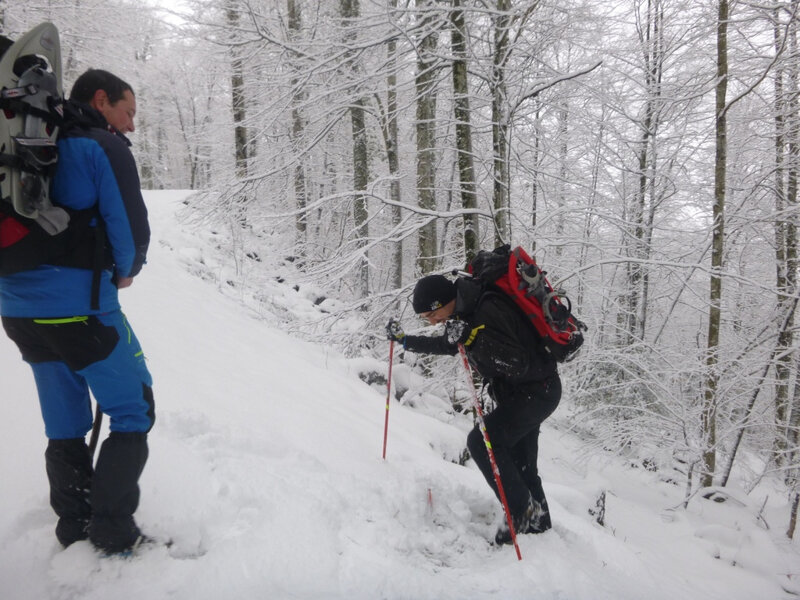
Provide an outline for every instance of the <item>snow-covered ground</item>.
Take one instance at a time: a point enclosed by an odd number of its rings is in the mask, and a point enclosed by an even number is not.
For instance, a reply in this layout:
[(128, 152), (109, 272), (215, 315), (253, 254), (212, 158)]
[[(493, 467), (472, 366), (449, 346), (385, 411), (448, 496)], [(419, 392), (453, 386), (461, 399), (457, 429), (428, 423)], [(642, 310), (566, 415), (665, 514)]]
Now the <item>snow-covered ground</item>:
[[(153, 233), (149, 263), (131, 288), (122, 292), (123, 306), (145, 350), (154, 379), (158, 420), (150, 438), (151, 456), (141, 481), (142, 501), (136, 517), (146, 533), (175, 540), (170, 548), (149, 549), (131, 560), (98, 558), (85, 541), (62, 551), (53, 535), (55, 518), (49, 508), (43, 454), (46, 443), (30, 371), (6, 337), (0, 337), (0, 385), (3, 413), (0, 441), (0, 600), (92, 599), (137, 600), (300, 599), (514, 599), (613, 600), (636, 599), (772, 600), (800, 594), (800, 551), (782, 537), (788, 515), (784, 495), (774, 490), (757, 520), (766, 492), (722, 504), (694, 498), (685, 511), (680, 505), (684, 489), (661, 482), (656, 473), (628, 468), (609, 456), (586, 460), (579, 439), (548, 426), (542, 430), (540, 465), (553, 516), (554, 529), (542, 535), (520, 537), (521, 562), (511, 548), (489, 546), (502, 512), (474, 465), (462, 467), (450, 461), (462, 451), (468, 422), (436, 418), (392, 402), (387, 461), (381, 460), (385, 393), (360, 381), (356, 365), (332, 349), (295, 339), (187, 268), (205, 254), (204, 241), (185, 232), (174, 219), (180, 193), (147, 193)], [(598, 525), (589, 513), (602, 489), (607, 491), (605, 528)], [(293, 290), (274, 301), (291, 309)]]

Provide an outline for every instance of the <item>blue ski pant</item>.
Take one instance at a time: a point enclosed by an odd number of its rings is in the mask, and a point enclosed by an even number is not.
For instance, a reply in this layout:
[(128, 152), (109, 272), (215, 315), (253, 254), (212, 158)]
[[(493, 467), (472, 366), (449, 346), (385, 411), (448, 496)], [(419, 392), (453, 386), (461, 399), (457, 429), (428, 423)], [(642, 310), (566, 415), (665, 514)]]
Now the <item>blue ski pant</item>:
[(30, 364), (36, 384), (47, 437), (52, 440), (83, 438), (92, 427), (91, 392), (101, 409), (109, 418), (111, 432), (146, 433), (151, 429), (155, 419), (152, 380), (140, 345), (124, 314), (118, 310), (104, 314), (61, 318), (34, 319), (30, 318), (2, 317), (2, 323), (10, 339), (16, 343), (24, 360)]

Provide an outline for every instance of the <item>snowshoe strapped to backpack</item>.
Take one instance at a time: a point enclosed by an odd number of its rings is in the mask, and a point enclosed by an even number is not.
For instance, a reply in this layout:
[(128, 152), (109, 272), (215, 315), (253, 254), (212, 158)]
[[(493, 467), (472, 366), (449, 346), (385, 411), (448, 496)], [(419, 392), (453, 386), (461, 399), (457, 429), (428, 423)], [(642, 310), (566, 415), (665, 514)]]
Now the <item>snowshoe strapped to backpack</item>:
[(521, 308), (541, 338), (548, 353), (558, 362), (567, 362), (573, 359), (584, 342), (583, 333), (587, 329), (586, 325), (573, 315), (571, 303), (562, 290), (554, 290), (542, 271), (531, 257), (520, 246), (511, 250), (509, 245), (504, 245), (492, 251), (480, 250), (468, 266), (468, 272), (488, 286), (511, 298), (517, 306)]
[(64, 241), (60, 239), (66, 232), (70, 219), (70, 213), (50, 201), (50, 185), (57, 160), (58, 125), (62, 122), (63, 106), (61, 55), (58, 31), (52, 23), (42, 23), (14, 42), (4, 39), (5, 50), (0, 59), (0, 277), (32, 268), (63, 252)]

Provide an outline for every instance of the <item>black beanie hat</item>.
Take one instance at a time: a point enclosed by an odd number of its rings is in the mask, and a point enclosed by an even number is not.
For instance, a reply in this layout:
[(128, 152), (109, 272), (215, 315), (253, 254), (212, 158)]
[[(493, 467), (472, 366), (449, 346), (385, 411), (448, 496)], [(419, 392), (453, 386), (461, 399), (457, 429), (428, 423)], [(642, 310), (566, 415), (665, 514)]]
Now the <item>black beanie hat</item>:
[(455, 284), (442, 275), (428, 275), (419, 280), (414, 288), (412, 304), (415, 313), (419, 314), (425, 312), (436, 310), (456, 298), (456, 291)]

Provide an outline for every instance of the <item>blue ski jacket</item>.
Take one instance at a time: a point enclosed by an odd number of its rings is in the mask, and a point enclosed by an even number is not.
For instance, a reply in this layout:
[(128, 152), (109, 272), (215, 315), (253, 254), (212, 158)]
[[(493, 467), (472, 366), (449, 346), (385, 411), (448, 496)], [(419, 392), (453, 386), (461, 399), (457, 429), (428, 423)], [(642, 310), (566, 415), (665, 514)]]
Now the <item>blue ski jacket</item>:
[(99, 308), (91, 309), (91, 293), (93, 274), (92, 269), (47, 265), (0, 278), (0, 316), (37, 318), (42, 317), (63, 317), (106, 313), (120, 308), (114, 277), (132, 277), (138, 274), (146, 259), (150, 236), (147, 212), (142, 196), (135, 160), (129, 148), (130, 143), (125, 136), (110, 127), (100, 113), (85, 105), (68, 102), (68, 112), (78, 119), (61, 130), (58, 143), (59, 157), (53, 181), (52, 197), (57, 205), (76, 210), (96, 209), (106, 230), (106, 252), (111, 259), (100, 275)]

